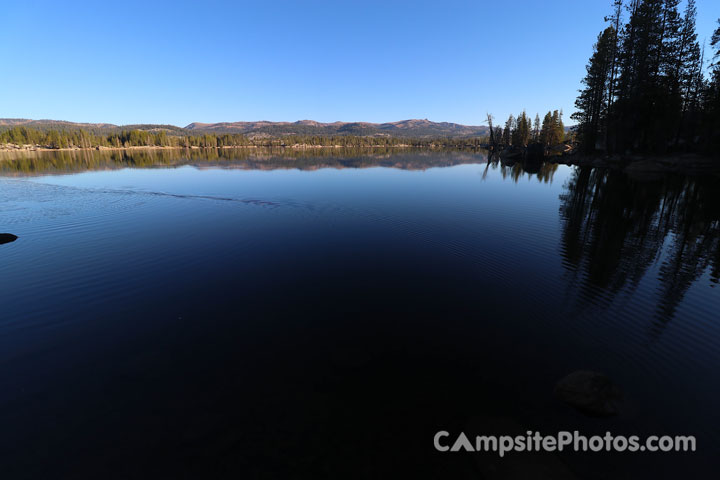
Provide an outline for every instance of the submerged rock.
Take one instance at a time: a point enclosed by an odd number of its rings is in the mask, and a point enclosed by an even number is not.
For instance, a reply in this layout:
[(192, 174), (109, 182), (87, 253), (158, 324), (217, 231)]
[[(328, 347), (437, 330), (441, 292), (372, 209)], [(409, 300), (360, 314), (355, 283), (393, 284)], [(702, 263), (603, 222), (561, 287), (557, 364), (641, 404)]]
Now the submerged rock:
[(0, 233), (0, 244), (3, 244), (13, 242), (18, 238), (17, 236), (12, 234), (6, 233)]
[(586, 414), (594, 416), (611, 416), (619, 413), (619, 405), (622, 399), (622, 394), (619, 388), (605, 375), (591, 371), (580, 370), (571, 373), (556, 383), (555, 394), (559, 399)]

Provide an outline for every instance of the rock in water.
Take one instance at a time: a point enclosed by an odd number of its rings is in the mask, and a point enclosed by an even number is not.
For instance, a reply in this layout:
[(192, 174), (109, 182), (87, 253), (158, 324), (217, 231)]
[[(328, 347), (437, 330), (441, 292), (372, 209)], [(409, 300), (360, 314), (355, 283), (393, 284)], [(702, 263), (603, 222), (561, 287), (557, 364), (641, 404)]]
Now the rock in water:
[(6, 233), (0, 233), (0, 244), (3, 244), (13, 242), (18, 238), (17, 236), (12, 234)]
[(556, 384), (555, 395), (561, 400), (586, 414), (594, 416), (611, 416), (619, 413), (619, 405), (622, 399), (622, 394), (620, 390), (607, 376), (597, 372), (580, 370), (567, 375)]

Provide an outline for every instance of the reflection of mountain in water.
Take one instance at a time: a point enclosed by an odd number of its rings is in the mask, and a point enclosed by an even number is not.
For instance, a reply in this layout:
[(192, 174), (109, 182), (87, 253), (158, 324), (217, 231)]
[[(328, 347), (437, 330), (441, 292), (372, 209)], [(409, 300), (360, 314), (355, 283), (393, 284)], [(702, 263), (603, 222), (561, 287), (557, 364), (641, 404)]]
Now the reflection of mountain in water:
[(360, 168), (385, 167), (414, 170), (471, 163), (485, 163), (487, 151), (483, 150), (431, 150), (388, 148), (347, 148), (281, 149), (239, 148), (230, 149), (150, 149), (86, 151), (0, 152), (0, 174), (8, 176), (19, 176), (128, 168), (174, 167), (190, 165), (200, 168), (207, 167), (263, 170), (286, 169), (315, 170), (322, 168)]
[(653, 182), (636, 181), (619, 171), (584, 168), (576, 170), (565, 186), (561, 199), (560, 215), (563, 226), (561, 251), (565, 264), (574, 275), (573, 286), (581, 290), (580, 298), (613, 297), (623, 289), (635, 290), (648, 269), (656, 262), (661, 262), (658, 275), (660, 284), (659, 301), (655, 313), (658, 327), (673, 317), (675, 310), (690, 286), (705, 272), (709, 271), (713, 282), (717, 284), (720, 273), (720, 181), (716, 178), (696, 178), (672, 176)]

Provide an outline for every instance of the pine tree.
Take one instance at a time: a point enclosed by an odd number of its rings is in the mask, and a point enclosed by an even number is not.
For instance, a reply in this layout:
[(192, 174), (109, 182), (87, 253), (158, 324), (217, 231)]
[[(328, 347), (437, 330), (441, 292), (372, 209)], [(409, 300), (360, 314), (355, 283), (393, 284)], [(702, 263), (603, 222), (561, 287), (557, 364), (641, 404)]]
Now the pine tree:
[(614, 29), (614, 36), (612, 41), (611, 64), (610, 76), (608, 90), (608, 100), (607, 113), (605, 123), (605, 146), (607, 150), (614, 150), (610, 144), (613, 114), (613, 108), (615, 100), (618, 71), (619, 70), (620, 36), (620, 29), (622, 18), (622, 12), (624, 0), (613, 0), (613, 16), (605, 18), (605, 21), (610, 21), (611, 25)]
[(675, 143), (679, 143), (682, 134), (686, 143), (691, 142), (692, 135), (696, 128), (696, 124), (699, 120), (698, 113), (698, 97), (697, 86), (702, 83), (702, 70), (700, 46), (697, 40), (696, 25), (696, 11), (695, 0), (688, 0), (679, 30), (673, 54), (675, 56), (673, 69), (670, 73), (671, 94), (673, 101), (680, 103), (680, 111), (675, 122)]
[[(714, 86), (716, 90), (720, 90), (720, 26), (718, 27), (714, 32), (711, 38), (711, 42), (710, 44), (713, 49), (712, 78), (710, 84)], [(720, 24), (720, 19), (718, 19), (718, 24)]]
[(503, 136), (503, 128), (500, 126), (496, 126), (495, 129), (495, 137), (496, 141), (501, 142), (502, 142)]
[(530, 143), (532, 132), (532, 121), (524, 110), (521, 115), (521, 120), (520, 136), (521, 146), (526, 146)]
[(526, 147), (529, 143), (531, 132), (531, 122), (524, 110), (516, 119), (514, 128), (512, 134), (512, 145), (516, 147)]
[(540, 142), (546, 147), (551, 146), (552, 136), (552, 125), (553, 121), (551, 112), (547, 112), (543, 120), (540, 135)]
[[(719, 25), (712, 35), (710, 44), (713, 52), (713, 61), (711, 65), (711, 77), (705, 92), (704, 113), (703, 118), (706, 149), (717, 154), (718, 149), (720, 149), (720, 116), (720, 27)], [(718, 23), (720, 26), (720, 19), (718, 19)]]
[(621, 34), (621, 48), (619, 54), (620, 71), (617, 97), (614, 101), (613, 122), (617, 125), (612, 143), (621, 151), (632, 149), (655, 151), (664, 151), (668, 146), (668, 139), (673, 138), (674, 126), (680, 116), (681, 106), (678, 95), (673, 96), (673, 72), (680, 43), (682, 22), (678, 10), (679, 0), (632, 0), (628, 7), (630, 17)]
[[(605, 19), (611, 25), (598, 37), (576, 105), (578, 111), (571, 117), (579, 122), (578, 131), (584, 149), (591, 150), (604, 143), (609, 152), (637, 151), (662, 153), (668, 150), (706, 149), (711, 152), (720, 149), (720, 52), (720, 28), (716, 29), (711, 40), (714, 58), (709, 82), (704, 79), (704, 49), (700, 47), (696, 30), (696, 0), (686, 0), (683, 14), (679, 11), (680, 0), (625, 0), (613, 0), (613, 14)], [(555, 116), (544, 120), (540, 138), (546, 145), (556, 142), (560, 136)], [(622, 25), (623, 5), (629, 14), (626, 25)]]
[(505, 127), (503, 133), (503, 144), (507, 146), (511, 145), (512, 137), (512, 132), (514, 127), (515, 121), (513, 115), (511, 114), (506, 122)]
[(562, 113), (557, 110), (554, 110), (551, 118), (550, 135), (550, 146), (561, 144), (564, 139), (564, 125), (562, 119)]
[(587, 73), (582, 82), (585, 86), (576, 101), (574, 106), (579, 110), (570, 117), (577, 121), (582, 143), (586, 151), (593, 151), (597, 146), (597, 142), (605, 137), (601, 135), (601, 129), (606, 126), (605, 118), (607, 118), (611, 95), (612, 73), (612, 67), (614, 60), (613, 51), (616, 35), (614, 27), (609, 25), (599, 36), (589, 63), (586, 68)]

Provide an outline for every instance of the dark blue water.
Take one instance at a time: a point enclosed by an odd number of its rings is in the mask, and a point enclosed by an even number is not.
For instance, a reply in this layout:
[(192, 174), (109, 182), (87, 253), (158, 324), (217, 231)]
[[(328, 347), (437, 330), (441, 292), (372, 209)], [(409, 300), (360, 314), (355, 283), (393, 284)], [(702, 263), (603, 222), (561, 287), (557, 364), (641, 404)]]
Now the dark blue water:
[[(400, 475), (434, 478), (483, 478), (473, 454), (439, 454), (431, 446), (437, 430), (461, 431), (490, 420), (545, 433), (577, 429), (585, 434), (696, 435), (699, 452), (676, 454), (587, 454), (568, 452), (553, 455), (577, 478), (699, 478), (716, 467), (720, 436), (720, 348), (720, 179), (671, 176), (629, 177), (618, 171), (549, 165), (488, 165), (482, 154), (456, 152), (289, 158), (272, 154), (240, 158), (179, 158), (154, 162), (127, 156), (7, 160), (0, 171), (0, 231), (18, 235), (17, 241), (0, 245), (0, 461), (3, 478), (394, 478)], [(555, 381), (578, 368), (604, 372), (624, 391), (622, 413), (610, 418), (588, 418), (552, 397)]]

